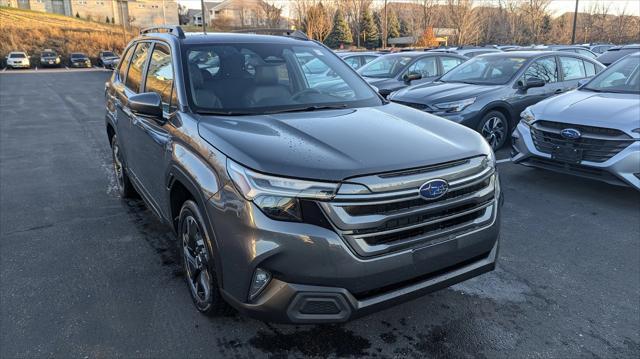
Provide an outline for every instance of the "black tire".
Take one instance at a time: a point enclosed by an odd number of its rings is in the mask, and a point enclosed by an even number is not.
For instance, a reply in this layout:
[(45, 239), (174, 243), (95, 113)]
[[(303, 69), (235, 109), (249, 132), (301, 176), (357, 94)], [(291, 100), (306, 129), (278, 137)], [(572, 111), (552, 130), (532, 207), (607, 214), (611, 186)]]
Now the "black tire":
[(139, 197), (129, 178), (128, 177), (126, 169), (126, 165), (123, 159), (117, 137), (117, 135), (113, 135), (111, 142), (113, 165), (119, 192), (121, 198), (134, 198)]
[(487, 141), (494, 151), (500, 149), (507, 141), (510, 135), (509, 130), (510, 129), (509, 122), (505, 115), (498, 111), (491, 111), (484, 115), (478, 125), (477, 130)]
[(210, 240), (200, 210), (195, 202), (188, 199), (182, 206), (179, 217), (177, 248), (186, 283), (195, 306), (202, 313), (209, 316), (227, 313), (230, 308), (221, 296), (215, 271), (214, 258), (209, 248)]

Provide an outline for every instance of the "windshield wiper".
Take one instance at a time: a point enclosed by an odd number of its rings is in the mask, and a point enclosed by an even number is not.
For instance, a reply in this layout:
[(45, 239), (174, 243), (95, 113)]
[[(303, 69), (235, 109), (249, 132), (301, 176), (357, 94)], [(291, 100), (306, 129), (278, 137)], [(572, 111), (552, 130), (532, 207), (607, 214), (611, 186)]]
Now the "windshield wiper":
[(319, 105), (299, 107), (280, 110), (268, 112), (263, 112), (263, 114), (277, 114), (281, 113), (300, 112), (306, 112), (319, 110), (342, 109), (346, 108), (348, 106), (343, 104), (344, 105)]
[(229, 116), (234, 116), (251, 115), (255, 115), (255, 113), (245, 112), (224, 111), (215, 111), (203, 110), (199, 110), (195, 113), (206, 115), (210, 115)]

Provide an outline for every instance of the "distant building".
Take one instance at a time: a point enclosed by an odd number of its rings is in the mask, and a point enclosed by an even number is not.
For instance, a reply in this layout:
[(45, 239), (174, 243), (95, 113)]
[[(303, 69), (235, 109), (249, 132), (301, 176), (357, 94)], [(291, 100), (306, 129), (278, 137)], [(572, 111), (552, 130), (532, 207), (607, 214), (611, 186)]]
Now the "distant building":
[(78, 16), (84, 19), (90, 19), (94, 21), (104, 22), (108, 19), (116, 24), (127, 24), (138, 27), (145, 27), (154, 25), (179, 24), (177, 0), (0, 0), (0, 6), (7, 6), (51, 13), (56, 13), (69, 16)]

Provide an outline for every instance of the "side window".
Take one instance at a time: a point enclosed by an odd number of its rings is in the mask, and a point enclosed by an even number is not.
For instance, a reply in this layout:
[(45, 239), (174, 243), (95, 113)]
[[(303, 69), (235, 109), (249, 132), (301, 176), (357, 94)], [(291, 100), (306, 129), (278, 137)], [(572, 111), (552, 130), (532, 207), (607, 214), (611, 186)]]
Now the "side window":
[(121, 82), (125, 82), (126, 73), (130, 62), (130, 58), (133, 52), (133, 48), (136, 46), (131, 46), (123, 56), (119, 66), (118, 75)]
[(591, 77), (595, 75), (596, 73), (596, 69), (594, 64), (590, 62), (586, 61), (584, 61), (585, 71), (587, 77)]
[(583, 60), (577, 58), (569, 57), (564, 57), (560, 56), (560, 63), (562, 67), (563, 72), (565, 81), (586, 78), (585, 68)]
[(464, 62), (464, 61), (458, 58), (443, 56), (442, 58), (441, 56), (441, 61), (443, 69), (443, 73), (446, 73), (455, 67)]
[(364, 64), (366, 64), (377, 58), (376, 56), (365, 56), (364, 59)]
[(558, 71), (556, 62), (554, 57), (548, 57), (540, 59), (534, 61), (525, 72), (524, 76), (526, 80), (530, 78), (535, 77), (539, 78), (543, 80), (547, 83), (554, 83), (558, 81)]
[(148, 67), (145, 84), (145, 92), (155, 92), (161, 96), (164, 110), (168, 113), (171, 100), (171, 96), (174, 78), (171, 54), (169, 47), (163, 44), (155, 44)]
[(360, 67), (360, 64), (359, 57), (355, 56), (353, 57), (352, 57), (345, 59), (345, 62), (354, 69), (356, 69)]
[(142, 79), (142, 74), (147, 57), (148, 52), (150, 47), (150, 43), (144, 42), (137, 45), (135, 50), (131, 59), (131, 64), (129, 67), (125, 84), (129, 89), (137, 93), (141, 92), (140, 91), (140, 86)]
[(437, 76), (437, 72), (436, 57), (434, 56), (424, 58), (420, 59), (413, 64), (408, 68), (407, 73), (417, 73), (421, 74), (423, 78), (428, 77)]

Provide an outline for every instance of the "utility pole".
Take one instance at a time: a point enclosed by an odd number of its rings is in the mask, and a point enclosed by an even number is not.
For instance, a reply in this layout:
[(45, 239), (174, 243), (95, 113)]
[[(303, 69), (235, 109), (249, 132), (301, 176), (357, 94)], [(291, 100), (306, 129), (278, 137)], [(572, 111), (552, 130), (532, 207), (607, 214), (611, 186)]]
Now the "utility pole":
[(387, 2), (389, 0), (384, 0), (384, 27), (383, 32), (382, 47), (385, 48), (387, 47), (388, 31), (388, 21)]
[(163, 20), (163, 25), (166, 25), (166, 21), (165, 4), (165, 0), (162, 0), (162, 4), (163, 10), (162, 8)]
[(573, 21), (572, 33), (572, 37), (571, 44), (575, 44), (576, 28), (578, 12), (578, 6), (579, 0), (576, 0), (575, 3), (575, 9)]
[(123, 7), (124, 5), (123, 1), (118, 1), (117, 4), (119, 9), (119, 13), (122, 26), (123, 39), (124, 45), (123, 44), (123, 49), (126, 47), (127, 43), (126, 27), (125, 22), (124, 15), (124, 11)]
[(202, 26), (203, 32), (206, 36), (206, 16), (205, 9), (204, 0), (201, 0), (201, 5), (202, 17), (201, 15), (202, 21)]

